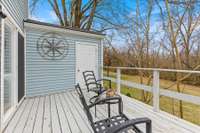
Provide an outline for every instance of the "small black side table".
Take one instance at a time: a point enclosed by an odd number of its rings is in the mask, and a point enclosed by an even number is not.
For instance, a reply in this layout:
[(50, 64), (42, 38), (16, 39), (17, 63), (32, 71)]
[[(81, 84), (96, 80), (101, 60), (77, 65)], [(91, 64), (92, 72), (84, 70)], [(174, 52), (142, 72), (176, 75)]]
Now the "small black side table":
[[(106, 104), (108, 105), (108, 116), (110, 119), (111, 115), (111, 105), (114, 104), (118, 104), (118, 108), (119, 114), (123, 113), (122, 103), (122, 99), (120, 95), (116, 94), (113, 96), (108, 96), (106, 95), (106, 91), (103, 92), (103, 93), (97, 96), (95, 96), (91, 98), (90, 98), (89, 102), (92, 103), (99, 102), (99, 105)], [(96, 105), (95, 107), (95, 117), (96, 115)]]

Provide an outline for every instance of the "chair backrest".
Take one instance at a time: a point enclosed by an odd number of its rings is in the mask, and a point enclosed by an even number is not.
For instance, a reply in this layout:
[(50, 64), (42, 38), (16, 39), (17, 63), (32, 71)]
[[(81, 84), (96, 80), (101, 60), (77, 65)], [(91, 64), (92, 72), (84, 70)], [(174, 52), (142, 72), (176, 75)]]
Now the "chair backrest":
[(95, 76), (94, 71), (84, 71), (83, 74), (84, 80), (88, 91), (89, 91), (95, 87), (98, 88), (97, 81)]
[(80, 89), (80, 85), (78, 83), (75, 87), (76, 90), (79, 96), (81, 102), (84, 108), (84, 110), (90, 123), (92, 124), (93, 122), (93, 118), (90, 112), (90, 110), (89, 106), (88, 106), (83, 93), (81, 87)]

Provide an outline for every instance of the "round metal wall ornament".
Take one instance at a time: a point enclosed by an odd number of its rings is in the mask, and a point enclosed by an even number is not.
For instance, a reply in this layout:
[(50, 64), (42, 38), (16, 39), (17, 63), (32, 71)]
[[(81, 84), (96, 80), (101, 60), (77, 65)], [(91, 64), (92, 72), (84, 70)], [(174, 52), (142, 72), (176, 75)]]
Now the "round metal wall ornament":
[(37, 44), (37, 50), (40, 55), (45, 59), (50, 60), (60, 60), (67, 56), (69, 46), (68, 41), (59, 34), (55, 33), (46, 33), (44, 34), (38, 39)]

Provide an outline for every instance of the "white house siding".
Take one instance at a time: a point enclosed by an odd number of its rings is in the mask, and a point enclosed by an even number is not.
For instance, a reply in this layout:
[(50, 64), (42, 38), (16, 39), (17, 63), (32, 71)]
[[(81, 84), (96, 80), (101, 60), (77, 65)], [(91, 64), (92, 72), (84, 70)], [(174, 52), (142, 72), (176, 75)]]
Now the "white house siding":
[(14, 20), (16, 23), (21, 29), (23, 32), (23, 21), (27, 19), (28, 17), (28, 0), (2, 0), (2, 5), (7, 11)]
[[(36, 29), (30, 28), (32, 29), (26, 29), (26, 96), (33, 96), (47, 94), (64, 90), (74, 88), (75, 83), (76, 71), (76, 49), (75, 42), (77, 41), (82, 42), (82, 41), (95, 43), (100, 44), (100, 40), (86, 37), (72, 35), (67, 33), (60, 33), (58, 34), (62, 34), (65, 39), (68, 40), (69, 46), (69, 51), (66, 57), (62, 60), (45, 60), (39, 55), (37, 50), (36, 47), (38, 38), (43, 34), (51, 31)], [(101, 57), (101, 52), (99, 51), (98, 60), (98, 65), (100, 69)], [(99, 45), (99, 49), (100, 51), (101, 50), (100, 46)]]

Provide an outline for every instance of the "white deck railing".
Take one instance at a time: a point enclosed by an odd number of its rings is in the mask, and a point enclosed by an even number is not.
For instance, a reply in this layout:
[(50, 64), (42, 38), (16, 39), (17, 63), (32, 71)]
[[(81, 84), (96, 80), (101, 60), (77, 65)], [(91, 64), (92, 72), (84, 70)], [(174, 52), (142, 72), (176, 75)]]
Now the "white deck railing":
[[(194, 74), (200, 74), (200, 71), (182, 70), (168, 69), (150, 68), (144, 68), (126, 67), (105, 67), (103, 68), (110, 69), (117, 69), (116, 78), (112, 78), (110, 77), (104, 76), (104, 78), (109, 79), (113, 82), (115, 82), (117, 87), (117, 92), (120, 93), (121, 85), (124, 85), (128, 87), (131, 87), (139, 89), (150, 92), (153, 94), (153, 107), (154, 111), (159, 111), (160, 109), (159, 105), (160, 97), (161, 96), (165, 96), (179, 100), (186, 101), (184, 102), (189, 102), (195, 104), (200, 105), (200, 97), (198, 96), (194, 96), (189, 94), (185, 94), (169, 90), (161, 88), (160, 87), (160, 72), (170, 72)], [(138, 70), (149, 71), (153, 72), (153, 85), (151, 86), (141, 84), (129, 81), (123, 80), (121, 78), (121, 70)]]

